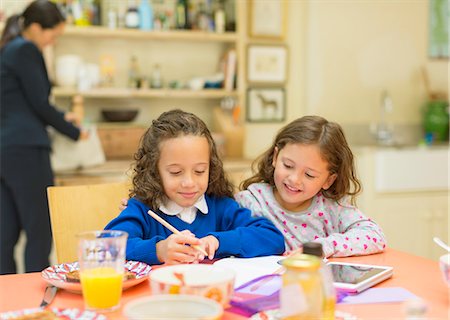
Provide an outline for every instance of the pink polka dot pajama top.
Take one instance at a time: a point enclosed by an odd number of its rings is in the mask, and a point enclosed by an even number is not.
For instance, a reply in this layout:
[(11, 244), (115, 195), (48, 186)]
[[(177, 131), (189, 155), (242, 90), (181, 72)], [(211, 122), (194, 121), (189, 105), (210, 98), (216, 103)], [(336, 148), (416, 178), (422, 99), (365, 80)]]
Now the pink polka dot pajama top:
[(372, 254), (383, 251), (386, 246), (386, 240), (381, 228), (373, 221), (360, 212), (355, 206), (339, 204), (335, 201), (326, 198), (320, 193), (314, 197), (309, 208), (301, 212), (291, 212), (282, 208), (275, 199), (273, 192), (273, 187), (266, 183), (254, 183), (245, 190), (236, 194), (235, 198), (242, 207), (249, 208), (254, 216), (262, 216), (271, 220), (282, 232), (285, 239), (286, 251), (294, 250), (302, 247), (302, 243), (313, 241), (321, 243), (326, 257), (332, 256), (337, 257)]

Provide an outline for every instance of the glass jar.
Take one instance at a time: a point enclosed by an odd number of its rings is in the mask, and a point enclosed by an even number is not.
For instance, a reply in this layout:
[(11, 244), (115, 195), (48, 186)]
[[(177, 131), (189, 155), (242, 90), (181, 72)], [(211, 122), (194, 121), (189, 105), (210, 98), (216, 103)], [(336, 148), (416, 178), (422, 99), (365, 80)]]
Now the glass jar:
[(448, 140), (449, 128), (449, 123), (448, 102), (444, 101), (431, 101), (426, 104), (425, 108), (424, 119), (424, 130), (426, 136), (432, 135), (434, 141), (440, 142)]
[(324, 298), (323, 279), (320, 271), (321, 263), (321, 259), (311, 255), (305, 254), (298, 254), (283, 260), (282, 263), (286, 270), (282, 277), (282, 287), (280, 293), (280, 317), (284, 320), (298, 320), (321, 319), (323, 315)]
[[(335, 319), (336, 291), (333, 282), (333, 276), (330, 267), (325, 263), (321, 260), (321, 264), (320, 271), (322, 276), (323, 284), (322, 282), (324, 293), (324, 301), (322, 319), (325, 320)], [(323, 251), (322, 244), (317, 242), (308, 242), (303, 244), (303, 253), (316, 256), (322, 260), (323, 256)]]

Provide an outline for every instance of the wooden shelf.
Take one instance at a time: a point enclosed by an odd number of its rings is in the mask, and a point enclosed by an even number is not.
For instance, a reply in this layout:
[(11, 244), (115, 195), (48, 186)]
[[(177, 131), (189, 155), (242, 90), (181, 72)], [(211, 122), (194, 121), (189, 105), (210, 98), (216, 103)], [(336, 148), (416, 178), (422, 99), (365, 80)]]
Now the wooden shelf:
[(63, 35), (63, 37), (95, 37), (124, 38), (128, 40), (133, 39), (161, 40), (168, 41), (172, 40), (183, 41), (215, 42), (233, 43), (237, 41), (237, 34), (233, 32), (218, 33), (201, 31), (181, 30), (157, 31), (145, 31), (137, 29), (112, 29), (100, 26), (89, 26), (83, 27), (67, 26)]
[(100, 88), (92, 89), (88, 91), (80, 92), (75, 89), (71, 88), (54, 87), (52, 91), (53, 97), (71, 97), (77, 94), (79, 94), (86, 98), (186, 98), (219, 99), (228, 96), (238, 97), (238, 92), (235, 90), (231, 91), (220, 89), (186, 90), (188, 89), (141, 89), (119, 88)]

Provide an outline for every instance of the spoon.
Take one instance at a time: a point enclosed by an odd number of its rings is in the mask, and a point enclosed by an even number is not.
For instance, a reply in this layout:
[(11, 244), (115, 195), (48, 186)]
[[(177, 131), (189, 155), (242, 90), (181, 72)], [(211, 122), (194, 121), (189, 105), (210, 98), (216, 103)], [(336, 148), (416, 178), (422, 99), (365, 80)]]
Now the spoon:
[(434, 237), (433, 239), (435, 243), (439, 245), (441, 247), (449, 252), (450, 252), (450, 247), (444, 242), (439, 238), (438, 237)]

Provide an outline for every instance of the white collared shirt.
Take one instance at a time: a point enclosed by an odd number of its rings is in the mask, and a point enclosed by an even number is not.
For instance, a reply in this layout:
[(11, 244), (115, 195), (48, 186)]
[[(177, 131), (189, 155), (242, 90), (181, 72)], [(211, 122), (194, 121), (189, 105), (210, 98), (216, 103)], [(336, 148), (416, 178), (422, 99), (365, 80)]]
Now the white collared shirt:
[(185, 222), (190, 224), (196, 219), (197, 209), (204, 214), (208, 214), (208, 207), (204, 195), (202, 195), (192, 207), (182, 207), (177, 204), (174, 201), (170, 200), (165, 203), (160, 205), (159, 209), (164, 213), (168, 215), (176, 216)]

